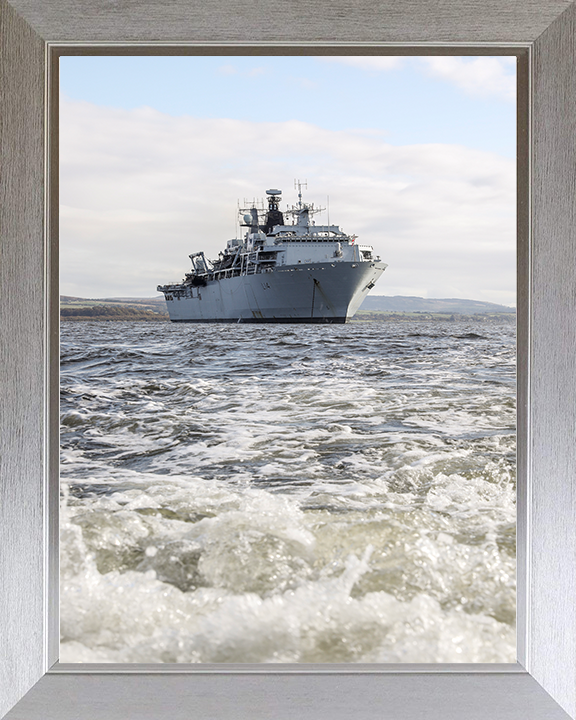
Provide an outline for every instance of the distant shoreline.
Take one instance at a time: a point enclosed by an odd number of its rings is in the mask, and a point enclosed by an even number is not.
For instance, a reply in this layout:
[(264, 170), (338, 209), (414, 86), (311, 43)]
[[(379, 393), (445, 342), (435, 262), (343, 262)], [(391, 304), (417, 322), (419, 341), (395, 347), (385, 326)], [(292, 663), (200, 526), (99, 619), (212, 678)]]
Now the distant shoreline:
[[(364, 322), (411, 322), (416, 323), (429, 322), (506, 323), (510, 324), (516, 321), (516, 313), (481, 313), (469, 315), (440, 313), (406, 312), (392, 312), (382, 311), (364, 312), (360, 311), (349, 321), (353, 323)], [(132, 314), (125, 313), (109, 314), (102, 313), (86, 314), (61, 314), (60, 319), (66, 322), (79, 322), (83, 321), (98, 322), (169, 322), (169, 316), (151, 312), (140, 313), (136, 312)]]
[(516, 322), (516, 313), (505, 312), (479, 313), (470, 314), (448, 313), (434, 312), (436, 313), (430, 313), (419, 311), (414, 312), (372, 311), (365, 311), (359, 310), (352, 319), (352, 322), (452, 322), (509, 323), (511, 324)]
[[(461, 321), (472, 322), (513, 323), (516, 319), (516, 312), (514, 308), (478, 301), (458, 299), (430, 299), (411, 297), (368, 296), (350, 322), (418, 322)], [(168, 322), (169, 318), (164, 298), (85, 298), (60, 296), (60, 317), (62, 321), (87, 321), (110, 322), (124, 321), (137, 322)]]

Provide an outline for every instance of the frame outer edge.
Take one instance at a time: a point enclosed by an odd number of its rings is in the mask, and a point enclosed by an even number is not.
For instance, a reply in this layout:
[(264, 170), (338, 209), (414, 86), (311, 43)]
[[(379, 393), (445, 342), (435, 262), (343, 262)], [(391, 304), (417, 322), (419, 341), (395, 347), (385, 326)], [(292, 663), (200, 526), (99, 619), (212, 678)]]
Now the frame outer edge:
[[(0, 646), (0, 718), (44, 673), (45, 606), (42, 599), (45, 587), (44, 529), (40, 515), (48, 502), (43, 494), (46, 456), (42, 444), (46, 429), (45, 364), (47, 338), (44, 301), (44, 198), (43, 194), (44, 42), (16, 13), (7, 0), (0, 0), (0, 223), (0, 379), (7, 382), (0, 411), (0, 537), (0, 616), (6, 633)], [(574, 5), (535, 42), (535, 165), (539, 172), (533, 180), (535, 236), (542, 245), (535, 257), (535, 272), (532, 282), (536, 339), (533, 359), (538, 373), (550, 368), (553, 378), (538, 377), (530, 383), (538, 410), (529, 410), (532, 423), (542, 422), (542, 411), (552, 413), (532, 439), (532, 471), (535, 477), (530, 521), (540, 531), (547, 522), (555, 529), (554, 538), (539, 538), (533, 545), (533, 581), (557, 583), (556, 587), (530, 588), (529, 605), (546, 617), (528, 618), (534, 640), (525, 661), (531, 674), (576, 718), (575, 628), (562, 622), (573, 617), (574, 577), (565, 574), (571, 560), (574, 569), (574, 489), (562, 471), (574, 471), (576, 460), (569, 455), (574, 439), (574, 407), (566, 396), (574, 393), (573, 361), (574, 331), (569, 322), (575, 308), (573, 275), (574, 195), (574, 100)], [(565, 341), (547, 353), (547, 342), (558, 342), (552, 327), (560, 319)], [(546, 259), (558, 241), (560, 248), (552, 268)], [(557, 429), (561, 436), (546, 450), (546, 442)], [(549, 481), (562, 495), (543, 492)], [(538, 552), (548, 552), (551, 562), (539, 561)], [(543, 287), (549, 277), (555, 284), (560, 277), (560, 287)], [(560, 393), (554, 381), (569, 380)], [(572, 490), (564, 505), (558, 499), (568, 490)], [(554, 391), (545, 403), (548, 388)], [(553, 605), (541, 612), (546, 601)]]
[(254, 42), (261, 38), (293, 44), (323, 42), (354, 42), (359, 38), (370, 43), (395, 42), (410, 45), (426, 40), (443, 45), (466, 40), (473, 45), (497, 42), (506, 45), (513, 41), (529, 44), (552, 23), (555, 18), (569, 6), (571, 0), (463, 0), (405, 0), (401, 3), (396, 0), (317, 0), (310, 2), (271, 0), (239, 4), (232, 12), (226, 0), (103, 0), (11, 0), (20, 13), (42, 37), (52, 42), (155, 42), (159, 39), (176, 43), (214, 41), (237, 43)]
[(45, 43), (17, 14), (6, 0), (0, 0), (0, 204), (0, 379), (2, 383), (2, 401), (0, 407), (0, 611), (3, 635), (0, 645), (0, 717), (42, 676), (45, 669), (44, 645), (45, 627), (45, 481), (44, 439), (45, 435), (45, 382), (44, 297), (44, 89)]
[(576, 118), (576, 6), (572, 5), (534, 42), (533, 161), (532, 193), (534, 201), (533, 224), (532, 322), (531, 425), (531, 472), (532, 482), (530, 508), (531, 537), (529, 634), (531, 638), (527, 670), (572, 717), (576, 717), (576, 359)]

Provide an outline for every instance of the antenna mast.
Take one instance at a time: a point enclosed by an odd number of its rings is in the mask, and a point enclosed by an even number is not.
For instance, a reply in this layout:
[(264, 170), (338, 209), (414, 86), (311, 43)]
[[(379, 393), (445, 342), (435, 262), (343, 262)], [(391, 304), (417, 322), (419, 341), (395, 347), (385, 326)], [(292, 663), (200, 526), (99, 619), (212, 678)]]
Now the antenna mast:
[(302, 195), (301, 190), (303, 186), (307, 188), (307, 181), (304, 181), (303, 183), (299, 180), (295, 180), (294, 183), (294, 188), (298, 190), (298, 208), (301, 209), (302, 207)]

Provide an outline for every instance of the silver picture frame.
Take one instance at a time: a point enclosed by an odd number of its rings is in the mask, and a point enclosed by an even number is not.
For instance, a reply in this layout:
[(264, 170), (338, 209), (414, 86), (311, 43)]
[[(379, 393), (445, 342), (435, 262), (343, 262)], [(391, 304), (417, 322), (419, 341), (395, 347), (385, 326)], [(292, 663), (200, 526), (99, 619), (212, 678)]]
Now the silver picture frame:
[[(135, 720), (201, 718), (232, 720), (268, 718), (439, 720), (559, 720), (576, 716), (576, 141), (576, 7), (565, 0), (443, 0), (380, 1), (318, 0), (307, 5), (267, 0), (237, 7), (220, 0), (50, 0), (0, 0), (0, 379), (2, 383), (0, 417), (0, 716), (12, 720)], [(518, 476), (518, 662), (510, 665), (219, 665), (58, 665), (58, 476), (58, 375), (57, 56), (64, 53), (180, 53), (184, 47), (190, 52), (245, 54), (266, 52), (426, 54), (513, 54), (519, 57), (518, 254)]]

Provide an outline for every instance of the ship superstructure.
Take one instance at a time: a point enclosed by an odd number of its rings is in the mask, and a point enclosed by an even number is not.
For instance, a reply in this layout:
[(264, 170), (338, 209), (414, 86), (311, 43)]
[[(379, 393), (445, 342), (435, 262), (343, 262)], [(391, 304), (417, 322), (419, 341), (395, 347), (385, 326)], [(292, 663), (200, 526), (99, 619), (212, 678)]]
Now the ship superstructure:
[(181, 282), (159, 285), (157, 289), (165, 295), (170, 318), (174, 322), (265, 322), (344, 323), (352, 317), (387, 265), (374, 255), (372, 246), (359, 244), (356, 237), (345, 234), (337, 225), (316, 225), (312, 217), (324, 209), (302, 201), (302, 183), (297, 182), (298, 202), (284, 211), (280, 211), (281, 191), (273, 188), (266, 191), (267, 203), (254, 203), (239, 210), (242, 227), (247, 228), (244, 237), (230, 240), (216, 260), (208, 260), (202, 251), (190, 254), (192, 268)]

